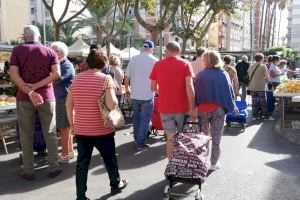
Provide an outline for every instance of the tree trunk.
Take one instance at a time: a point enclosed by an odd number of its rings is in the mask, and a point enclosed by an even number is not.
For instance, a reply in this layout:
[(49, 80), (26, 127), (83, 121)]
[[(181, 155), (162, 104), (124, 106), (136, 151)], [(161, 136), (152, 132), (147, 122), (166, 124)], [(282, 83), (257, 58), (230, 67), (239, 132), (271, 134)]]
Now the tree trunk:
[(279, 46), (280, 36), (281, 23), (282, 15), (282, 9), (280, 9), (280, 14), (279, 18), (280, 16), (279, 20), (278, 33), (277, 42), (277, 46)]
[(262, 13), (260, 27), (259, 43), (259, 50), (262, 50), (263, 44), (262, 46), (262, 42), (263, 30), (264, 30), (263, 27), (264, 24), (263, 23), (266, 16), (265, 8), (266, 6), (266, 0), (264, 0), (263, 4)]
[(106, 45), (106, 51), (108, 58), (110, 55), (110, 39), (106, 39), (106, 43), (105, 41)]
[(269, 23), (268, 24), (269, 20), (270, 17), (269, 16), (271, 4), (268, 1), (267, 4), (265, 15), (264, 24), (264, 29), (262, 39), (262, 50), (264, 51), (266, 48), (267, 31)]
[(155, 29), (153, 30), (149, 30), (149, 31), (151, 35), (151, 39), (154, 43), (156, 47), (159, 43), (158, 40), (159, 32)]
[(182, 43), (182, 48), (181, 46), (182, 50), (181, 48), (181, 54), (184, 55), (186, 51), (186, 47), (187, 41), (189, 39), (185, 38), (182, 38), (183, 42)]
[(272, 9), (271, 17), (269, 23), (269, 28), (267, 38), (267, 50), (270, 46), (271, 35), (272, 25), (273, 20), (276, 10), (276, 4), (275, 1)]
[(55, 41), (59, 41), (60, 39), (60, 28), (61, 28), (59, 24), (55, 24), (54, 27), (55, 25), (55, 39), (54, 37)]
[(276, 26), (276, 22), (277, 18), (276, 20), (277, 16), (276, 18), (277, 14), (277, 12), (274, 16), (273, 22), (272, 33), (272, 43), (271, 41), (272, 45), (272, 47), (274, 46), (275, 36)]

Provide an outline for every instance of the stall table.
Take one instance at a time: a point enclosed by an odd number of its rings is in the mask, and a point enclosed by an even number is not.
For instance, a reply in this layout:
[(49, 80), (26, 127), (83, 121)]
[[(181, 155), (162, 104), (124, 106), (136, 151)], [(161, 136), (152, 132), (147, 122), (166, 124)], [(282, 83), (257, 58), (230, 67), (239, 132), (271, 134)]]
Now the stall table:
[(278, 97), (281, 98), (282, 106), (282, 123), (281, 127), (282, 129), (282, 133), (284, 133), (285, 125), (285, 109), (284, 98), (292, 98), (292, 99), (296, 97), (298, 97), (299, 100), (300, 94), (300, 93), (283, 93), (277, 91), (277, 89), (274, 93), (274, 97)]
[(4, 106), (0, 106), (0, 138), (2, 141), (4, 148), (6, 154), (8, 154), (7, 148), (6, 146), (7, 144), (5, 140), (5, 136), (9, 134), (9, 133), (7, 130), (8, 127), (15, 126), (17, 119), (17, 115), (14, 113), (10, 111), (12, 111), (16, 109), (16, 104), (12, 104), (10, 105)]

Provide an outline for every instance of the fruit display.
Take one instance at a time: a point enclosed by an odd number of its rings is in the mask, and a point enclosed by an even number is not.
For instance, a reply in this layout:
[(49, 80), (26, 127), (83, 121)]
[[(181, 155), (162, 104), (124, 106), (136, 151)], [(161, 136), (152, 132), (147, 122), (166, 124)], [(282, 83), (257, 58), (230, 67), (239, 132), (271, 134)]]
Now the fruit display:
[(286, 80), (277, 87), (277, 92), (280, 93), (300, 93), (300, 80)]
[(16, 98), (14, 97), (10, 97), (6, 95), (0, 95), (0, 106), (6, 106), (15, 105), (16, 103)]

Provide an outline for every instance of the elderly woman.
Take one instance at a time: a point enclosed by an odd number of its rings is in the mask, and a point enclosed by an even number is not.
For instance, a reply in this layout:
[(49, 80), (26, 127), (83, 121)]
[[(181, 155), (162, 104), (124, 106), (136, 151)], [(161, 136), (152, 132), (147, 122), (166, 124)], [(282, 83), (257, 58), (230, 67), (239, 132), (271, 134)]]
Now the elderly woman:
[(73, 64), (67, 59), (68, 52), (68, 48), (66, 44), (58, 41), (51, 44), (51, 48), (55, 51), (58, 57), (61, 71), (61, 78), (53, 83), (55, 96), (56, 100), (56, 127), (58, 128), (61, 140), (61, 147), (62, 147), (60, 159), (59, 158), (60, 163), (68, 163), (70, 159), (74, 158), (73, 143), (73, 136), (69, 133), (69, 129), (70, 125), (67, 116), (65, 104), (66, 99), (70, 86), (74, 80), (75, 76), (75, 72)]
[(239, 84), (238, 80), (237, 73), (236, 69), (232, 66), (231, 67), (232, 60), (233, 62), (233, 57), (229, 55), (226, 55), (223, 60), (224, 60), (224, 67), (225, 71), (229, 74), (230, 79), (233, 86), (235, 96), (239, 96)]
[(109, 176), (112, 195), (119, 193), (127, 184), (127, 180), (121, 180), (119, 175), (117, 159), (115, 153), (115, 140), (114, 142), (115, 129), (104, 126), (104, 121), (101, 116), (98, 100), (105, 91), (105, 105), (111, 110), (117, 106), (117, 99), (115, 93), (115, 85), (113, 80), (110, 75), (106, 75), (100, 72), (108, 63), (108, 60), (105, 54), (99, 49), (94, 49), (89, 54), (86, 60), (89, 67), (89, 69), (79, 74), (71, 86), (66, 102), (68, 117), (70, 124), (70, 132), (76, 136), (78, 151), (76, 174), (76, 180), (77, 200), (83, 200), (88, 199), (85, 195), (87, 188), (86, 184), (89, 164), (91, 159), (92, 152), (94, 147), (98, 150), (103, 158)]
[(124, 73), (120, 67), (121, 63), (120, 59), (116, 56), (112, 55), (109, 59), (109, 64), (111, 65), (112, 69), (112, 74), (114, 74), (114, 78), (117, 85), (117, 89), (116, 94), (118, 100), (118, 104), (120, 105), (122, 94), (122, 85), (124, 77)]
[(205, 69), (196, 75), (195, 82), (196, 104), (202, 118), (202, 131), (206, 134), (211, 134), (212, 138), (211, 169), (212, 170), (216, 170), (220, 168), (220, 165), (218, 161), (220, 154), (220, 143), (224, 128), (224, 120), (226, 112), (239, 112), (235, 105), (235, 100), (233, 88), (228, 74), (221, 69), (222, 63), (220, 55), (217, 51), (206, 51), (202, 56), (204, 64)]

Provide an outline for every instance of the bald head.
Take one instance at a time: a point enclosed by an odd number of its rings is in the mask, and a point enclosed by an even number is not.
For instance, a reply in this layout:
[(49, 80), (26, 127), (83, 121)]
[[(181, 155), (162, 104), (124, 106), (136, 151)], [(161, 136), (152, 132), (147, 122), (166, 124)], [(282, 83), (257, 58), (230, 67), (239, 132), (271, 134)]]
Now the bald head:
[(173, 42), (169, 42), (166, 46), (166, 55), (169, 56), (176, 56), (180, 54), (180, 44), (178, 42), (172, 41)]

